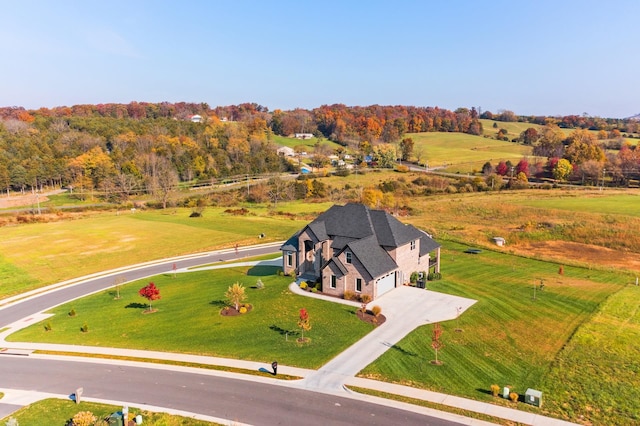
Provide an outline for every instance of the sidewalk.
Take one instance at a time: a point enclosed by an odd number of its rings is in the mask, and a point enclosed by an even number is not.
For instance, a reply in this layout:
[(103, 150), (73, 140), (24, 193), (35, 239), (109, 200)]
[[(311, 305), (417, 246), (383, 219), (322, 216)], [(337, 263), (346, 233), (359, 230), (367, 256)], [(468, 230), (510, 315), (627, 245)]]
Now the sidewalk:
[[(48, 399), (52, 398), (59, 399), (69, 399), (69, 395), (54, 394), (48, 393), (28, 391), (22, 391), (10, 389), (4, 389), (0, 388), (0, 392), (5, 393), (4, 397), (0, 401), (0, 419), (11, 416), (18, 409), (44, 399)], [(186, 417), (218, 424), (228, 424), (228, 420), (210, 416), (206, 416), (195, 413), (138, 403), (124, 401), (106, 400), (86, 397), (81, 399), (85, 401), (112, 405), (120, 407), (134, 407), (145, 410), (158, 413), (162, 412), (174, 415)], [(251, 426), (234, 421), (233, 426)]]
[[(360, 371), (416, 328), (425, 324), (454, 319), (474, 304), (475, 300), (409, 287), (400, 287), (371, 303), (382, 307), (382, 312), (387, 321), (316, 371), (282, 365), (277, 366), (279, 373), (304, 378), (300, 380), (288, 381), (267, 377), (173, 365), (144, 363), (144, 359), (152, 359), (228, 367), (257, 371), (261, 368), (269, 368), (268, 363), (264, 363), (223, 358), (151, 351), (52, 344), (9, 342), (3, 340), (11, 333), (46, 318), (47, 314), (34, 315), (11, 324), (0, 334), (0, 349), (6, 353), (19, 352), (24, 354), (36, 350), (137, 358), (141, 360), (119, 360), (29, 353), (31, 357), (63, 359), (72, 362), (90, 362), (139, 366), (142, 362), (146, 368), (165, 369), (179, 371), (196, 371), (200, 374), (214, 375), (304, 389), (348, 398), (359, 399), (448, 419), (469, 425), (488, 425), (489, 423), (427, 408), (357, 393), (349, 390), (345, 387), (350, 385), (417, 399), (484, 414), (532, 426), (561, 426), (574, 424), (527, 412), (483, 402), (379, 381), (355, 377)], [(0, 400), (0, 416), (6, 416), (22, 406), (44, 397), (36, 394), (29, 396), (14, 390), (7, 390), (4, 398)], [(303, 296), (317, 298), (359, 307), (359, 303), (304, 291), (294, 282), (288, 288), (293, 292)], [(239, 263), (203, 267), (202, 269), (237, 266)], [(159, 406), (152, 411), (169, 411)], [(255, 264), (259, 262), (240, 262), (244, 264)], [(266, 263), (282, 262), (278, 259)]]
[[(395, 289), (373, 302), (368, 306), (379, 305), (382, 309), (382, 313), (386, 318), (385, 323), (376, 328), (323, 366), (304, 381), (304, 387), (308, 389), (341, 389), (347, 379), (354, 376), (365, 367), (378, 358), (416, 328), (427, 324), (454, 319), (474, 304), (475, 300), (430, 291), (413, 287), (404, 286)], [(290, 290), (299, 294), (300, 289), (295, 283), (290, 286)], [(330, 298), (329, 300), (339, 301), (342, 299)], [(313, 293), (303, 292), (304, 295)], [(359, 303), (354, 304), (359, 307)]]

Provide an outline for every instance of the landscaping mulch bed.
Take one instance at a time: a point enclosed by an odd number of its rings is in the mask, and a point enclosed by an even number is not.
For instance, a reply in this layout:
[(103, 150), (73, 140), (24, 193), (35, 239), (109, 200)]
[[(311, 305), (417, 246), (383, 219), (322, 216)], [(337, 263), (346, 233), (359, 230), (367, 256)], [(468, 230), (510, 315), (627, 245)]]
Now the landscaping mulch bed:
[(361, 320), (370, 324), (377, 326), (381, 325), (386, 321), (386, 317), (384, 315), (380, 314), (376, 317), (369, 311), (365, 312), (361, 312), (363, 311), (359, 309), (357, 311), (357, 317)]
[[(240, 311), (235, 309), (235, 307), (225, 307), (220, 311), (220, 315), (225, 316), (231, 316), (244, 315), (239, 312)], [(252, 308), (252, 305), (244, 305), (244, 306), (247, 310), (246, 314), (247, 313), (251, 312)]]

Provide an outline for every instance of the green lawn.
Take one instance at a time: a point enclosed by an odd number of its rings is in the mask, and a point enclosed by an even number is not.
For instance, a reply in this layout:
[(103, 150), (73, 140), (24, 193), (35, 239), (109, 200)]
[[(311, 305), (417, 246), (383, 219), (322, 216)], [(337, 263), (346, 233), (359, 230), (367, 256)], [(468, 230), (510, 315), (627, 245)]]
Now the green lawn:
[[(564, 275), (558, 275), (559, 265), (485, 250), (477, 255), (463, 254), (464, 246), (446, 242), (442, 256), (444, 279), (429, 284), (431, 289), (479, 300), (459, 320), (442, 323), (444, 348), (438, 355), (444, 366), (430, 365), (435, 353), (430, 345), (433, 326), (423, 326), (408, 336), (363, 371), (362, 375), (413, 385), (452, 394), (487, 400), (491, 399), (488, 393), (491, 384), (510, 385), (521, 395), (528, 387), (543, 390), (546, 400), (564, 401), (567, 397), (544, 379), (552, 369), (557, 356), (579, 326), (588, 321), (606, 299), (622, 289), (631, 277), (622, 274), (564, 266)], [(533, 285), (540, 285), (540, 279), (544, 280), (544, 291), (538, 290), (533, 301)], [(453, 331), (459, 326), (464, 332)], [(594, 404), (606, 404), (597, 399)]]
[(588, 322), (581, 327), (553, 363), (552, 367), (542, 381), (542, 387), (551, 390), (552, 398), (547, 398), (548, 409), (573, 419), (585, 414), (588, 420), (594, 424), (621, 425), (640, 424), (640, 401), (637, 397), (637, 391), (640, 387), (640, 361), (637, 356), (640, 351), (640, 287), (631, 285), (609, 298), (600, 311)]
[[(371, 326), (357, 319), (355, 314), (356, 308), (292, 294), (287, 288), (292, 279), (275, 275), (277, 267), (235, 268), (179, 274), (174, 278), (169, 274), (126, 285), (120, 290), (121, 300), (114, 300), (115, 291), (111, 290), (98, 293), (53, 309), (54, 317), (11, 335), (7, 340), (131, 348), (216, 356), (268, 362), (275, 360), (287, 365), (316, 369), (372, 330)], [(246, 314), (233, 317), (220, 316), (227, 288), (236, 281), (244, 285), (248, 296), (247, 302), (254, 308)], [(160, 290), (162, 299), (151, 303), (159, 312), (145, 315), (146, 301), (136, 292), (152, 280)], [(309, 344), (300, 345), (296, 344), (298, 315), (301, 308), (306, 308), (310, 314), (312, 329), (304, 335), (312, 339)], [(266, 286), (261, 290), (252, 288), (260, 278)], [(79, 330), (86, 323), (90, 331), (84, 334)], [(43, 325), (48, 321), (53, 331), (46, 332)], [(67, 315), (73, 309), (76, 313), (75, 318)]]
[(414, 140), (414, 155), (421, 150), (424, 154), (421, 162), (428, 162), (429, 167), (435, 167), (446, 166), (449, 171), (456, 167), (467, 171), (480, 170), (485, 162), (489, 161), (495, 166), (499, 161), (508, 160), (516, 163), (525, 156), (531, 156), (531, 148), (516, 143), (508, 142), (461, 133), (429, 132), (431, 133), (420, 133), (406, 134)]
[[(605, 191), (601, 194), (596, 195), (592, 194), (588, 197), (574, 195), (560, 198), (554, 197), (552, 208), (557, 209), (580, 212), (597, 213), (615, 215), (625, 215), (629, 216), (640, 217), (640, 195), (633, 193), (610, 195)], [(534, 207), (549, 207), (549, 200), (539, 199), (522, 200), (520, 203)]]
[[(65, 425), (76, 414), (81, 411), (90, 411), (98, 418), (105, 418), (113, 413), (121, 411), (123, 407), (90, 402), (82, 402), (78, 404), (70, 400), (50, 399), (46, 399), (34, 403), (19, 410), (10, 416), (16, 419), (19, 425), (29, 426), (34, 425)], [(133, 407), (129, 407), (129, 416), (141, 414), (143, 418), (143, 424), (150, 425), (210, 426), (216, 424), (186, 417), (182, 417), (163, 413), (153, 413)], [(8, 421), (9, 417), (2, 419), (3, 422)]]
[(313, 153), (315, 146), (318, 142), (329, 145), (333, 150), (341, 145), (327, 139), (323, 139), (313, 138), (304, 140), (275, 135), (274, 134), (273, 139), (274, 143), (280, 146), (287, 146), (293, 148), (297, 146), (302, 146), (306, 147), (306, 152), (309, 154)]
[[(542, 126), (537, 124), (520, 122), (506, 122), (484, 119), (479, 119), (483, 126), (483, 134), (495, 137), (497, 133), (500, 129), (505, 129), (510, 140), (519, 137), (521, 133), (529, 128), (533, 128), (540, 132)], [(496, 124), (497, 128), (494, 128), (494, 124)]]
[[(241, 217), (225, 213), (226, 208), (208, 207), (201, 218), (189, 218), (190, 209), (174, 209), (131, 212), (93, 214), (79, 219), (56, 222), (27, 224), (2, 228), (2, 243), (0, 247), (0, 298), (56, 282), (92, 273), (151, 260), (195, 252), (232, 247), (236, 243), (242, 246), (286, 239), (309, 222), (309, 218), (325, 210), (331, 203), (315, 204), (299, 202), (279, 205), (277, 211), (285, 212), (294, 216), (275, 213), (267, 206), (246, 206), (250, 213)], [(259, 238), (259, 234), (266, 234), (264, 239)]]

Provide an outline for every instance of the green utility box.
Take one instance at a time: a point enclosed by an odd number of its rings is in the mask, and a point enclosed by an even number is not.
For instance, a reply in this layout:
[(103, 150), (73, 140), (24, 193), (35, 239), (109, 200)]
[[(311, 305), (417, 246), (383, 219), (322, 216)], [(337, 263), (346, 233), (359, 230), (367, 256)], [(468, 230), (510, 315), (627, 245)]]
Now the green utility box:
[(530, 388), (526, 390), (525, 395), (525, 402), (532, 405), (537, 407), (541, 407), (542, 405), (542, 392), (534, 389)]

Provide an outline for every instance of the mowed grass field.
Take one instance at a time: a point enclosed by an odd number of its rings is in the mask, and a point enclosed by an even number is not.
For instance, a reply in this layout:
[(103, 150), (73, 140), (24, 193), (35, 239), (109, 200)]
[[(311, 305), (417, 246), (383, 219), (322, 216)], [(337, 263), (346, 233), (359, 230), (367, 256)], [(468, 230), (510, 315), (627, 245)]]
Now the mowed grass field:
[[(580, 325), (586, 322), (598, 311), (600, 304), (621, 290), (629, 281), (628, 275), (613, 272), (563, 266), (564, 274), (559, 275), (559, 265), (485, 250), (477, 255), (465, 254), (466, 245), (446, 243), (442, 254), (443, 280), (427, 284), (431, 290), (454, 294), (479, 300), (457, 320), (442, 323), (444, 348), (439, 351), (439, 359), (445, 362), (441, 367), (430, 364), (434, 357), (431, 341), (433, 325), (423, 326), (408, 336), (363, 371), (363, 375), (478, 399), (493, 400), (488, 394), (491, 384), (510, 385), (521, 395), (528, 387), (544, 390), (547, 400), (564, 401), (567, 397), (545, 381), (563, 347)], [(624, 379), (611, 377), (610, 380), (619, 380), (621, 384)], [(544, 282), (544, 291), (538, 287)], [(534, 286), (537, 286), (534, 300)], [(455, 332), (458, 327), (464, 331)]]
[[(120, 289), (120, 299), (114, 299), (115, 289), (101, 292), (53, 309), (54, 317), (12, 335), (6, 340), (130, 348), (244, 359), (269, 363), (275, 359), (284, 365), (312, 368), (318, 368), (369, 332), (373, 327), (355, 317), (356, 308), (293, 294), (287, 289), (292, 278), (277, 275), (277, 266), (256, 266), (204, 271), (177, 274), (176, 278), (169, 274), (127, 284)], [(225, 291), (237, 281), (246, 288), (247, 301), (253, 308), (246, 314), (230, 317), (219, 315), (225, 304)], [(152, 303), (155, 313), (145, 314), (148, 302), (137, 291), (150, 281), (160, 289), (161, 299)], [(309, 343), (299, 345), (295, 339), (301, 335), (297, 324), (300, 308), (307, 308), (312, 329), (303, 335), (311, 339)], [(259, 278), (265, 284), (265, 289), (253, 288)], [(84, 333), (79, 330), (86, 323), (90, 332)], [(45, 331), (44, 323), (51, 323), (52, 331)], [(68, 315), (72, 309), (77, 313), (74, 317)]]
[[(502, 249), (510, 253), (574, 264), (621, 268), (626, 270), (640, 272), (640, 203), (640, 191), (556, 190), (535, 189), (515, 192), (490, 192), (422, 197), (406, 200), (414, 209), (413, 214), (404, 220), (430, 232), (439, 238), (455, 240), (486, 247), (495, 247), (492, 237), (499, 236), (507, 239), (507, 245)], [(572, 242), (571, 248), (564, 246)]]
[(420, 133), (406, 134), (414, 140), (414, 153), (423, 152), (421, 162), (427, 162), (429, 167), (444, 167), (449, 171), (462, 171), (480, 170), (485, 162), (489, 161), (495, 166), (500, 161), (509, 161), (516, 163), (526, 156), (531, 156), (532, 148), (510, 142), (500, 141), (494, 139), (460, 133), (452, 133), (434, 132), (432, 133)]
[[(627, 192), (623, 194), (618, 194), (610, 195), (608, 190), (586, 197), (582, 197), (577, 194), (571, 194), (574, 196), (554, 197), (553, 202), (553, 209), (565, 210), (575, 212), (585, 212), (612, 215), (616, 215), (640, 217), (640, 192)], [(542, 208), (548, 208), (550, 203), (549, 200), (541, 199), (531, 199), (520, 202), (533, 207)]]
[[(190, 218), (191, 209), (173, 209), (130, 212), (108, 212), (89, 215), (73, 220), (2, 227), (0, 237), (0, 298), (49, 284), (92, 273), (151, 260), (202, 251), (232, 247), (236, 244), (242, 246), (286, 239), (308, 222), (306, 214), (315, 215), (325, 210), (330, 204), (289, 203), (285, 211), (303, 215), (295, 220), (288, 216), (275, 214), (267, 206), (248, 206), (249, 214), (241, 217), (226, 213), (224, 208), (208, 207), (201, 218)], [(265, 238), (260, 239), (259, 234), (265, 234)]]
[(341, 145), (326, 139), (319, 139), (314, 137), (310, 139), (299, 139), (286, 137), (277, 135), (273, 135), (273, 142), (280, 146), (285, 146), (293, 148), (297, 146), (302, 146), (306, 147), (307, 154), (311, 154), (314, 150), (317, 143), (329, 145), (333, 150)]
[[(632, 414), (640, 411), (632, 393), (637, 387), (637, 337), (640, 307), (634, 282), (637, 272), (627, 264), (617, 267), (607, 261), (640, 256), (640, 220), (634, 210), (637, 194), (633, 192), (556, 190), (530, 190), (514, 192), (459, 194), (452, 196), (417, 197), (400, 201), (413, 207), (412, 215), (400, 219), (433, 233), (436, 239), (445, 244), (442, 259), (443, 280), (429, 284), (431, 289), (473, 298), (480, 301), (460, 318), (461, 334), (453, 330), (459, 326), (455, 321), (443, 323), (445, 346), (438, 357), (446, 362), (441, 368), (428, 364), (434, 355), (430, 345), (432, 330), (428, 325), (417, 330), (364, 371), (372, 376), (480, 399), (489, 399), (487, 393), (491, 384), (512, 385), (521, 395), (529, 386), (544, 391), (545, 404), (542, 412), (519, 403), (520, 408), (595, 424), (628, 425), (638, 421)], [(290, 222), (294, 232), (331, 204), (281, 203), (277, 210), (300, 214), (294, 219), (271, 215), (266, 207), (256, 208), (254, 214), (275, 226)], [(182, 232), (195, 227), (179, 211), (174, 215), (158, 212), (135, 221)], [(157, 314), (142, 315), (139, 308), (116, 307), (124, 314), (146, 321), (166, 312), (171, 295), (171, 277), (159, 277), (156, 284), (168, 287), (162, 299), (154, 304), (160, 310)], [(82, 335), (79, 330), (86, 309), (78, 304), (85, 299), (72, 304), (78, 313), (77, 322), (69, 326), (68, 334), (77, 340), (90, 339), (99, 323), (87, 322), (91, 332)], [(207, 293), (184, 303), (197, 310), (210, 308), (208, 321), (215, 317), (214, 296)], [(532, 243), (571, 241), (575, 246), (558, 254), (540, 252)], [(277, 334), (295, 324), (297, 306), (293, 306), (293, 319), (290, 313), (266, 335)], [(41, 238), (47, 229), (33, 225), (19, 225), (25, 237)], [(597, 244), (613, 256), (605, 259), (600, 252), (588, 261), (583, 260), (584, 250)], [(73, 318), (66, 316), (70, 305), (57, 312), (52, 335)], [(5, 258), (3, 274), (15, 280), (21, 269)], [(103, 303), (93, 300), (89, 307), (113, 307), (113, 296), (105, 291)], [(490, 240), (496, 234), (507, 237), (507, 246), (498, 249)], [(463, 254), (461, 250), (470, 244), (485, 250), (477, 256)], [(145, 303), (135, 292), (147, 282), (138, 282), (130, 296), (134, 303)], [(533, 300), (533, 286), (544, 279), (545, 289)], [(251, 357), (251, 349), (233, 347), (237, 357)], [(309, 335), (315, 345), (319, 324), (315, 322)], [(227, 225), (243, 219), (220, 214)], [(46, 334), (41, 326), (28, 331), (41, 336)], [(85, 244), (82, 233), (77, 233), (76, 247)], [(127, 264), (129, 253), (124, 252), (118, 262)], [(368, 179), (384, 179), (382, 174), (367, 174)], [(324, 308), (312, 312), (312, 319), (324, 312)], [(256, 300), (252, 289), (248, 302), (253, 304)], [(174, 235), (168, 240), (180, 240), (183, 235)], [(268, 237), (279, 232), (275, 229), (266, 232)], [(565, 275), (557, 274), (562, 263)], [(67, 256), (77, 256), (80, 251), (72, 251)], [(197, 352), (203, 348), (195, 346), (189, 350)], [(28, 259), (26, 253), (12, 253)], [(213, 281), (207, 278), (201, 286)]]

